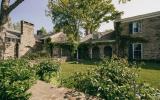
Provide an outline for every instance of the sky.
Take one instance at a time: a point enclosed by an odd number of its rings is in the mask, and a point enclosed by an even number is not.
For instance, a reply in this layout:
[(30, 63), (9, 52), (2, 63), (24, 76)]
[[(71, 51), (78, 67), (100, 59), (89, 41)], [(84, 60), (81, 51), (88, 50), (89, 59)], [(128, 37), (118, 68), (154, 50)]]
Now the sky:
[[(24, 2), (13, 11), (10, 15), (13, 22), (17, 22), (21, 20), (24, 20), (33, 23), (35, 26), (35, 32), (42, 27), (42, 26), (46, 28), (48, 32), (53, 30), (53, 24), (50, 18), (46, 16), (45, 11), (47, 10), (47, 6), (48, 0), (24, 0)], [(120, 4), (119, 5), (118, 0), (113, 0), (113, 3), (117, 9), (117, 10), (125, 12), (124, 13), (122, 17), (123, 18), (130, 17), (143, 14), (159, 11), (160, 11), (160, 0), (130, 0), (132, 1), (125, 4)], [(113, 22), (112, 22), (105, 24), (104, 22), (99, 29), (100, 32), (104, 31), (108, 29), (113, 29)]]

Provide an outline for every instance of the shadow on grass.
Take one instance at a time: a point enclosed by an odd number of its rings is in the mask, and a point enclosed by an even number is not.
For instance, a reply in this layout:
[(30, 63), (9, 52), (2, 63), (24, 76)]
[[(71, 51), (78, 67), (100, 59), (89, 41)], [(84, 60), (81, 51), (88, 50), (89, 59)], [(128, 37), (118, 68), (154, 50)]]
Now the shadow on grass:
[[(144, 69), (156, 70), (160, 70), (160, 62), (151, 62), (147, 61), (143, 61), (141, 62), (136, 62), (138, 63), (142, 66), (139, 66)], [(97, 65), (103, 60), (97, 59), (90, 60), (86, 60), (82, 59), (84, 60), (79, 60), (78, 62), (75, 60), (70, 61), (67, 63), (74, 64), (79, 64), (92, 65)]]
[(88, 60), (82, 59), (77, 61), (75, 60), (70, 61), (67, 63), (72, 64), (78, 64), (91, 65), (95, 65), (99, 64), (102, 60), (98, 59)]
[(160, 70), (160, 63), (148, 62), (144, 62), (144, 63), (141, 67), (141, 68), (146, 69), (156, 70)]

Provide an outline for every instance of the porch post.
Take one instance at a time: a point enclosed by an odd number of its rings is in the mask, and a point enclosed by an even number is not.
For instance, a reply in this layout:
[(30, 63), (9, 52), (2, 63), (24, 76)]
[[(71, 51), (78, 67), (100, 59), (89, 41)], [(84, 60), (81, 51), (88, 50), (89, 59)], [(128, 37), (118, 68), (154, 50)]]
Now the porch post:
[(79, 50), (77, 48), (77, 53), (76, 58), (77, 56), (77, 62), (79, 59)]
[(93, 58), (92, 53), (93, 55), (92, 46), (90, 49), (90, 58), (92, 59)]
[(60, 50), (60, 58), (62, 58), (62, 52), (63, 52), (61, 47)]
[(103, 59), (104, 57), (104, 45), (101, 45), (99, 46), (100, 50), (100, 58)]

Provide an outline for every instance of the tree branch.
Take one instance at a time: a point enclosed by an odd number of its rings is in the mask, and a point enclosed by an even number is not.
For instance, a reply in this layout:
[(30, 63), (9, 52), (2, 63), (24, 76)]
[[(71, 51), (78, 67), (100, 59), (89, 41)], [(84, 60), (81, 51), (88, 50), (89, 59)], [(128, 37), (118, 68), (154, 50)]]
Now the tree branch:
[(13, 4), (9, 6), (8, 13), (9, 13), (13, 10), (25, 0), (16, 0)]

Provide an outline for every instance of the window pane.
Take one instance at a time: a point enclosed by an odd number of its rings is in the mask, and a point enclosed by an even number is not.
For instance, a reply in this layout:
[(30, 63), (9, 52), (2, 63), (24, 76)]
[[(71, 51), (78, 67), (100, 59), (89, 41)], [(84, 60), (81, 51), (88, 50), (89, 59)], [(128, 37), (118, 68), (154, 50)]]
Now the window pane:
[(141, 44), (135, 44), (134, 47), (134, 51), (141, 51)]
[(134, 54), (134, 59), (141, 59), (142, 51), (142, 45), (140, 44), (134, 44), (133, 52)]
[(133, 32), (141, 32), (141, 28), (142, 28), (141, 22), (133, 22)]

